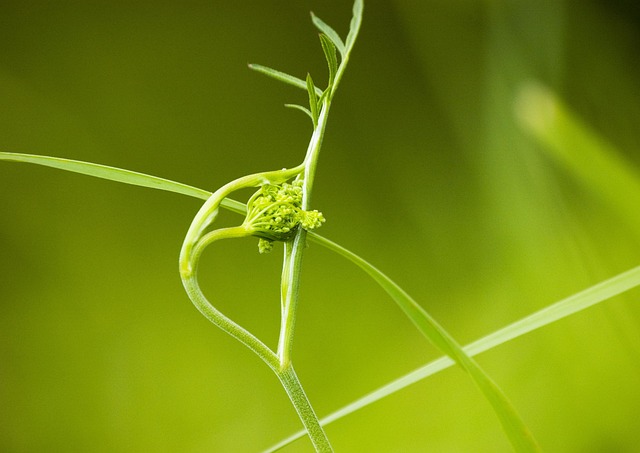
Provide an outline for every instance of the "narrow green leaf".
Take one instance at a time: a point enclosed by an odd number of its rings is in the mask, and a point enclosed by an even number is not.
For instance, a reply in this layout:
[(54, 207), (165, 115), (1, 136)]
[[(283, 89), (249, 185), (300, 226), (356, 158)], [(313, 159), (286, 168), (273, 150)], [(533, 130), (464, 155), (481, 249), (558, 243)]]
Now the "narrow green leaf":
[(311, 112), (314, 128), (317, 126), (319, 110), (318, 109), (318, 98), (316, 94), (316, 89), (310, 74), (307, 74), (306, 83), (307, 89), (309, 96), (310, 114)]
[(313, 24), (324, 34), (329, 38), (329, 39), (343, 56), (345, 49), (345, 45), (340, 37), (337, 32), (318, 17), (311, 11), (311, 16)]
[(349, 54), (354, 44), (360, 29), (364, 7), (363, 0), (355, 0), (353, 7), (352, 18), (350, 24), (350, 29), (346, 40), (345, 47), (345, 52), (343, 52), (343, 57)]
[[(172, 192), (206, 200), (211, 196), (211, 192), (181, 183), (150, 175), (109, 166), (93, 163), (48, 156), (17, 153), (0, 152), (0, 160), (35, 164), (59, 169), (117, 182)], [(224, 208), (240, 214), (246, 213), (246, 206), (242, 203), (225, 197), (221, 204)]]
[(327, 90), (330, 90), (334, 82), (336, 74), (338, 69), (338, 65), (336, 51), (336, 47), (331, 41), (325, 34), (320, 34), (320, 39), (323, 50), (328, 64), (329, 74), (329, 80)]
[(285, 104), (285, 107), (293, 109), (300, 110), (311, 118), (312, 122), (314, 121), (313, 116), (310, 110), (300, 105), (296, 104)]
[(331, 87), (331, 91), (330, 96), (332, 97), (335, 93), (344, 73), (350, 57), (350, 54), (354, 45), (359, 32), (362, 20), (362, 15), (364, 6), (362, 0), (355, 0), (353, 7), (353, 16), (350, 23), (350, 30), (345, 45), (345, 49), (342, 53), (341, 61), (337, 71), (333, 85)]
[[(470, 356), (474, 356), (492, 349), (514, 339), (565, 318), (639, 286), (640, 286), (640, 266), (634, 268), (557, 302), (484, 337), (464, 347), (464, 351)], [(454, 361), (448, 357), (441, 357), (379, 388), (359, 399), (337, 410), (322, 419), (320, 423), (324, 426), (342, 418), (422, 380), (454, 365)], [(299, 431), (266, 450), (264, 453), (269, 453), (277, 451), (305, 435), (306, 431)], [(350, 259), (345, 253), (340, 252), (334, 243), (312, 232), (307, 237), (312, 241), (322, 245)]]
[[(285, 83), (302, 89), (307, 91), (307, 86), (306, 82), (298, 78), (277, 70), (264, 66), (256, 64), (249, 64), (249, 68), (255, 71), (263, 74), (267, 76)], [(322, 92), (320, 89), (316, 89), (316, 93), (320, 96)]]
[(329, 96), (330, 92), (329, 88), (328, 90), (327, 88), (322, 94), (318, 100), (318, 105), (321, 106), (322, 106), (325, 101), (325, 99)]
[(522, 89), (516, 105), (518, 117), (523, 128), (530, 133), (543, 145), (542, 149), (553, 159), (578, 177), (588, 189), (605, 198), (636, 230), (640, 232), (640, 171), (630, 162), (612, 145), (585, 124), (550, 90), (545, 87), (532, 83)]
[(228, 198), (224, 198), (221, 203), (220, 206), (226, 209), (241, 215), (246, 215), (247, 209), (245, 204), (241, 202)]
[[(499, 388), (480, 367), (462, 348), (445, 329), (441, 326), (416, 302), (401, 288), (382, 272), (360, 257), (336, 244), (331, 244), (331, 249), (347, 258), (362, 269), (380, 285), (400, 307), (419, 330), (436, 346), (461, 366), (470, 376), (492, 406), (514, 448), (520, 452), (536, 452), (540, 450), (533, 437), (504, 394)], [(321, 240), (327, 245), (328, 239)]]
[(123, 183), (174, 192), (202, 199), (207, 199), (211, 194), (210, 192), (180, 183), (157, 177), (109, 166), (86, 162), (55, 157), (15, 153), (0, 152), (0, 160), (4, 160), (18, 162), (31, 163), (50, 167)]

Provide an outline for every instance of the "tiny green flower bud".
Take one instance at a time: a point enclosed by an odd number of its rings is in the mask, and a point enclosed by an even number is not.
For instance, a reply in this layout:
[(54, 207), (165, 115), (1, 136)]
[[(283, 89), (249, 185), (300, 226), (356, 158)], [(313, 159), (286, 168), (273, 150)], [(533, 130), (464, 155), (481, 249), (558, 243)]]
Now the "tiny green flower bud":
[(250, 198), (247, 207), (247, 216), (243, 225), (250, 233), (260, 238), (259, 245), (259, 253), (266, 253), (272, 249), (274, 240), (285, 241), (291, 239), (299, 226), (307, 230), (311, 230), (320, 227), (325, 220), (323, 215), (316, 210), (312, 211), (306, 211), (302, 209), (302, 181), (295, 181), (291, 183), (283, 183), (279, 185), (265, 184)]
[(259, 238), (258, 246), (260, 254), (264, 254), (269, 253), (272, 251), (273, 247), (273, 241), (268, 239), (263, 238)]

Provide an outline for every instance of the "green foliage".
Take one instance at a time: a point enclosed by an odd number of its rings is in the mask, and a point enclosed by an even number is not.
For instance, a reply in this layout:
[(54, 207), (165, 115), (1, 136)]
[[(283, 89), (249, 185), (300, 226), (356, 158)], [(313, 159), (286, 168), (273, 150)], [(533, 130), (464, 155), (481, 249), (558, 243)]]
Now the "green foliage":
[(94, 177), (106, 179), (127, 184), (169, 191), (193, 197), (206, 199), (210, 196), (210, 192), (183, 184), (165, 179), (128, 170), (93, 163), (48, 156), (44, 156), (16, 153), (0, 152), (0, 160), (36, 164), (78, 173)]
[[(328, 38), (320, 39), (329, 67), (329, 86), (323, 91), (316, 87), (309, 73), (304, 82), (295, 77), (261, 65), (249, 65), (250, 68), (287, 84), (306, 89), (309, 97), (309, 108), (294, 106), (311, 116), (313, 124), (313, 132), (303, 163), (293, 169), (259, 173), (242, 177), (228, 183), (211, 195), (194, 218), (185, 238), (180, 256), (180, 271), (184, 287), (192, 302), (207, 319), (250, 349), (272, 369), (285, 388), (305, 427), (316, 450), (322, 452), (333, 450), (294, 372), (291, 357), (303, 251), (306, 244), (306, 231), (318, 228), (324, 221), (323, 215), (316, 210), (307, 209), (311, 196), (315, 172), (332, 98), (347, 60), (344, 56), (341, 64), (338, 68), (334, 45)], [(243, 237), (249, 235), (259, 236), (258, 248), (260, 253), (267, 253), (273, 249), (273, 241), (285, 241), (285, 252), (281, 282), (281, 327), (277, 351), (273, 351), (250, 332), (223, 314), (205, 297), (198, 282), (197, 269), (201, 254), (209, 246), (219, 240)], [(215, 220), (224, 199), (233, 192), (248, 187), (260, 187), (248, 201), (246, 221), (239, 227), (221, 228), (206, 232)], [(321, 21), (313, 20), (330, 34), (335, 35), (334, 31)], [(350, 32), (354, 41), (358, 30), (353, 28)], [(363, 12), (361, 7), (353, 11)], [(293, 183), (286, 182), (295, 177)], [(351, 23), (359, 24), (360, 20)]]
[[(315, 14), (311, 13), (312, 22), (321, 32), (321, 40), (325, 41), (325, 39), (329, 42), (333, 43), (334, 47), (338, 49), (341, 55), (344, 55), (346, 50), (346, 46), (336, 31), (319, 18)], [(362, 12), (361, 10), (358, 14), (361, 16)], [(330, 60), (329, 55), (326, 59)], [(325, 45), (323, 41), (323, 49)], [(333, 50), (334, 54), (335, 54), (335, 49)], [(353, 25), (350, 27), (353, 29)], [(326, 50), (324, 54), (327, 54)], [(323, 40), (323, 36), (325, 37)]]
[[(304, 209), (311, 194), (313, 179), (331, 101), (345, 67), (361, 22), (361, 17), (353, 18), (346, 47), (334, 31), (313, 14), (312, 21), (322, 32), (320, 40), (329, 68), (329, 84), (326, 90), (318, 91), (309, 73), (305, 85), (309, 95), (309, 111), (315, 128), (303, 164), (292, 169), (254, 174), (239, 178), (223, 186), (210, 196), (195, 217), (186, 235), (180, 255), (180, 271), (186, 292), (198, 310), (214, 324), (235, 338), (254, 352), (274, 371), (284, 385), (306, 428), (317, 451), (333, 451), (328, 440), (304, 393), (292, 389), (300, 387), (290, 360), (302, 255), (307, 230), (315, 229), (325, 221), (323, 215), (315, 210)], [(272, 351), (250, 332), (217, 310), (202, 292), (198, 283), (197, 270), (199, 260), (204, 249), (218, 240), (242, 237), (248, 235), (260, 236), (259, 251), (264, 254), (272, 249), (272, 241), (284, 241), (290, 244), (283, 264), (281, 334), (277, 353)], [(428, 339), (455, 360), (468, 372), (494, 407), (515, 447), (524, 451), (536, 451), (535, 443), (514, 410), (498, 388), (441, 326), (397, 285), (362, 259), (358, 258), (354, 261), (373, 277), (391, 296)], [(247, 205), (247, 216), (242, 226), (206, 231), (213, 222), (224, 199), (233, 192), (243, 188), (260, 186)], [(259, 65), (250, 65), (250, 68), (288, 84), (301, 87), (302, 81), (290, 75)], [(362, 15), (362, 1), (356, 0), (353, 14)], [(126, 173), (119, 177), (126, 182), (137, 181), (132, 174)], [(340, 50), (342, 57), (341, 65), (337, 64), (336, 47)], [(291, 184), (285, 182), (294, 176), (298, 178)]]
[[(256, 64), (249, 64), (249, 68), (255, 71), (263, 74), (274, 79), (295, 87), (307, 90), (307, 83), (304, 81), (294, 76), (285, 73), (262, 65)], [(316, 94), (321, 95), (322, 94), (321, 90), (317, 89)]]
[(327, 61), (329, 73), (329, 78), (328, 85), (329, 87), (333, 86), (338, 69), (338, 62), (336, 52), (336, 46), (328, 36), (324, 34), (320, 34), (320, 39), (323, 50)]
[(310, 74), (307, 74), (306, 81), (307, 89), (309, 96), (309, 110), (311, 114), (314, 129), (317, 127), (319, 114), (318, 98), (316, 94), (316, 89)]
[[(364, 4), (362, 0), (355, 0), (353, 8), (353, 14), (347, 39), (345, 44), (336, 31), (311, 12), (312, 23), (320, 30), (320, 42), (327, 62), (329, 75), (327, 88), (323, 91), (315, 85), (309, 73), (304, 81), (296, 77), (262, 65), (250, 64), (250, 68), (267, 76), (290, 85), (307, 90), (309, 97), (309, 109), (295, 104), (285, 104), (285, 106), (299, 110), (310, 116), (312, 120), (314, 128), (317, 128), (322, 107), (326, 102), (330, 102), (333, 95), (338, 86), (349, 59), (350, 54), (360, 29)], [(336, 51), (340, 53), (341, 59), (339, 64)]]
[[(285, 105), (301, 111), (311, 118), (314, 130), (308, 153), (302, 164), (291, 169), (259, 173), (236, 179), (213, 193), (169, 180), (108, 166), (59, 158), (12, 153), (0, 153), (0, 160), (38, 164), (128, 184), (174, 192), (206, 201), (187, 234), (181, 256), (181, 273), (188, 296), (207, 319), (251, 349), (273, 370), (284, 386), (307, 429), (283, 441), (269, 451), (274, 451), (309, 432), (318, 451), (331, 451), (322, 427), (457, 363), (473, 378), (493, 407), (517, 451), (535, 450), (527, 431), (500, 390), (477, 365), (471, 357), (616, 296), (640, 285), (640, 268), (635, 268), (541, 310), (463, 347), (426, 312), (424, 308), (381, 271), (357, 255), (311, 231), (319, 227), (324, 221), (322, 214), (309, 208), (308, 203), (312, 188), (313, 174), (331, 101), (343, 73), (361, 23), (362, 1), (355, 1), (349, 34), (345, 41), (329, 26), (312, 13), (312, 22), (320, 31), (320, 43), (327, 62), (329, 74), (327, 89), (317, 87), (309, 74), (305, 80), (259, 65), (249, 65), (252, 69), (308, 92), (309, 108), (293, 104)], [(318, 421), (293, 370), (290, 358), (302, 253), (307, 240), (339, 254), (364, 270), (400, 307), (423, 334), (448, 355), (394, 381)], [(284, 242), (285, 254), (282, 279), (282, 328), (277, 350), (272, 350), (253, 334), (222, 314), (205, 296), (198, 283), (196, 273), (199, 257), (214, 241), (248, 236), (258, 236), (260, 254), (272, 251), (275, 241)], [(523, 125), (543, 146), (544, 150), (588, 188), (598, 194), (619, 210), (632, 226), (637, 226), (638, 176), (631, 163), (625, 161), (617, 150), (592, 131), (550, 90), (530, 87), (523, 93), (518, 112)], [(237, 227), (213, 229), (219, 207), (245, 215), (245, 221)], [(245, 205), (228, 197), (234, 192), (248, 187), (259, 188)]]

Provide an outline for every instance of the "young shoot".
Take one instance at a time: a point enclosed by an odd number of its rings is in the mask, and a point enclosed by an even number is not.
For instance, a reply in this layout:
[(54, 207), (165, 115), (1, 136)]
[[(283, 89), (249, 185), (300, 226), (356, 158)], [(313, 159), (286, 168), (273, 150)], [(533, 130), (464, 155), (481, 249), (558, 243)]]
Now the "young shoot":
[[(0, 153), (0, 160), (34, 163), (125, 183), (171, 191), (206, 200), (194, 218), (185, 236), (179, 259), (180, 275), (188, 297), (194, 305), (208, 320), (251, 350), (275, 373), (294, 406), (316, 451), (331, 452), (332, 448), (294, 370), (291, 358), (303, 252), (309, 239), (343, 256), (361, 268), (385, 290), (424, 335), (429, 340), (469, 374), (492, 406), (517, 452), (537, 452), (538, 446), (516, 411), (499, 388), (447, 331), (401, 288), (378, 269), (357, 255), (313, 232), (325, 222), (324, 214), (310, 207), (314, 176), (332, 101), (348, 62), (361, 25), (364, 0), (355, 0), (349, 32), (344, 42), (336, 31), (313, 14), (312, 22), (320, 32), (320, 43), (327, 62), (329, 74), (328, 85), (324, 90), (317, 87), (309, 74), (304, 80), (261, 65), (250, 65), (251, 69), (308, 92), (310, 107), (286, 104), (307, 114), (312, 121), (313, 130), (303, 162), (296, 167), (246, 175), (229, 182), (213, 193), (164, 179), (103, 165), (50, 157), (11, 153)], [(202, 252), (217, 240), (257, 236), (259, 253), (266, 253), (272, 250), (275, 241), (284, 242), (283, 270), (281, 280), (281, 324), (277, 350), (273, 350), (249, 331), (220, 312), (201, 291), (197, 274), (197, 267)], [(225, 228), (212, 228), (220, 207), (246, 214), (242, 224)], [(258, 188), (245, 205), (229, 198), (232, 193), (247, 188)], [(290, 438), (274, 448), (290, 443)]]

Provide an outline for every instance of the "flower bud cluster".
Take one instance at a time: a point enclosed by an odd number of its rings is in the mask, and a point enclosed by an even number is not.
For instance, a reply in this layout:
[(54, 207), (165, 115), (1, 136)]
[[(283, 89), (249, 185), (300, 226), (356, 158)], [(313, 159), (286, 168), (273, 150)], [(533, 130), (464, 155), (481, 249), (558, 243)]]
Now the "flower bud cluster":
[(301, 181), (295, 181), (291, 183), (284, 183), (277, 185), (265, 184), (252, 196), (247, 205), (248, 212), (244, 224), (245, 228), (260, 238), (259, 245), (259, 253), (268, 253), (273, 248), (273, 241), (286, 241), (292, 237), (299, 226), (307, 230), (311, 230), (320, 227), (325, 220), (324, 216), (316, 210), (306, 211), (301, 208), (303, 194)]

